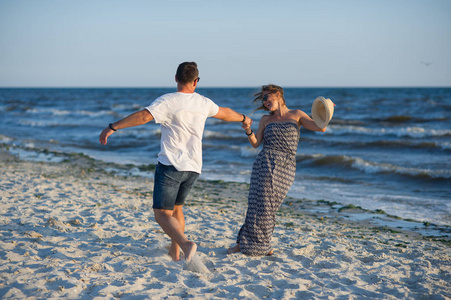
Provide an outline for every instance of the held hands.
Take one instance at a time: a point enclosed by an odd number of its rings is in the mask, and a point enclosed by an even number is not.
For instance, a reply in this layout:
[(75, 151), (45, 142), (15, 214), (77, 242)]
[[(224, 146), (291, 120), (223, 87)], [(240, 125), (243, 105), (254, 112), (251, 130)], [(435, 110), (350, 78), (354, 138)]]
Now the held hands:
[(244, 121), (242, 123), (242, 128), (245, 129), (246, 135), (249, 137), (253, 132), (251, 128), (251, 123), (252, 125), (253, 120), (247, 117), (245, 117)]
[(252, 122), (251, 124), (247, 124), (243, 122), (242, 124), (242, 128), (246, 130), (251, 128), (251, 126)]
[(245, 116), (244, 121), (242, 123), (242, 128), (246, 129), (251, 127), (251, 126), (253, 122), (253, 120), (247, 116)]

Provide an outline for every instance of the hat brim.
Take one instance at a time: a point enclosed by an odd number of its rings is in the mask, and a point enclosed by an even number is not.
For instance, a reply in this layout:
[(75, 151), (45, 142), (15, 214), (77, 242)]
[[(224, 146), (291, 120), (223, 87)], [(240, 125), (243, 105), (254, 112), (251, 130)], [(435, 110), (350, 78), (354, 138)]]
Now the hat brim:
[(334, 107), (332, 101), (329, 99), (325, 99), (325, 98), (321, 96), (317, 98), (316, 98), (312, 105), (312, 109), (311, 112), (312, 114), (312, 118), (317, 126), (321, 128), (326, 128), (332, 118), (334, 111)]

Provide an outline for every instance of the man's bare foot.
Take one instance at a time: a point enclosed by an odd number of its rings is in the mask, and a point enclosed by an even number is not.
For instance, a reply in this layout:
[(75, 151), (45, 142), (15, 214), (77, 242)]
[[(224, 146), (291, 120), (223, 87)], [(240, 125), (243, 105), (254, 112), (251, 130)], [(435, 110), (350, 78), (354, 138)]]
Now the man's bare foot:
[(227, 253), (228, 251), (228, 255), (229, 254), (237, 253), (241, 251), (238, 243), (236, 246), (229, 248), (228, 249)]
[(195, 254), (197, 250), (197, 245), (193, 242), (186, 242), (182, 249), (185, 255), (185, 259), (187, 262), (191, 261)]
[(272, 250), (267, 254), (265, 255), (267, 256), (272, 256), (273, 254), (273, 250)]
[(175, 261), (180, 261), (180, 248), (178, 244), (173, 241), (172, 241), (170, 249), (168, 254), (170, 255), (174, 262)]

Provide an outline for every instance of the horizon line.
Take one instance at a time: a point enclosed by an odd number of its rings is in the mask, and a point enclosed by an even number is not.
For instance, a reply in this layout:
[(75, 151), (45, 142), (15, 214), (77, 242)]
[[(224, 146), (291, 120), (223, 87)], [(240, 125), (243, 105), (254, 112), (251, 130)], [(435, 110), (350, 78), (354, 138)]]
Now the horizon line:
[[(0, 89), (169, 89), (173, 88), (176, 89), (176, 86), (0, 86)], [(343, 89), (362, 88), (370, 89), (371, 88), (451, 88), (451, 85), (447, 86), (434, 85), (416, 86), (386, 86), (380, 85), (382, 86), (284, 86), (283, 89), (296, 88), (303, 88), (307, 89), (320, 88), (334, 88), (338, 89), (343, 88)], [(260, 85), (256, 86), (212, 86), (198, 87), (195, 89), (207, 89), (214, 88), (218, 89), (223, 88), (241, 88), (245, 89), (250, 88), (257, 88), (262, 86)]]

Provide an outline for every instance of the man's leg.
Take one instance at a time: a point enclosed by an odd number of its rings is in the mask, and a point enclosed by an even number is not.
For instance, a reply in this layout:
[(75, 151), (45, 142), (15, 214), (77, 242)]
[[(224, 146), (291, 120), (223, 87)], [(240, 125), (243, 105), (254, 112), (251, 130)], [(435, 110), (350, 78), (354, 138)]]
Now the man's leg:
[(198, 178), (199, 174), (192, 172), (179, 172), (172, 166), (166, 166), (159, 163), (156, 168), (155, 174), (154, 193), (153, 197), (154, 201), (154, 213), (157, 223), (161, 226), (163, 230), (172, 240), (171, 248), (169, 253), (174, 260), (180, 260), (180, 250), (178, 246), (182, 248), (186, 260), (191, 260), (197, 250), (197, 245), (187, 239), (184, 233), (185, 225), (185, 220), (182, 209), (182, 206), (192, 186)]
[[(179, 222), (181, 226), (183, 233), (185, 230), (185, 220), (182, 208), (182, 205), (175, 205), (174, 210), (172, 216), (176, 218)], [(172, 239), (171, 247), (169, 253), (169, 254), (175, 262), (180, 260), (180, 248), (178, 244), (173, 240)]]
[(193, 258), (195, 253), (197, 249), (197, 245), (195, 243), (188, 240), (184, 233), (184, 221), (182, 226), (178, 219), (174, 215), (175, 209), (173, 210), (154, 209), (154, 213), (156, 221), (161, 227), (166, 234), (181, 247), (185, 255), (185, 260), (189, 261)]

